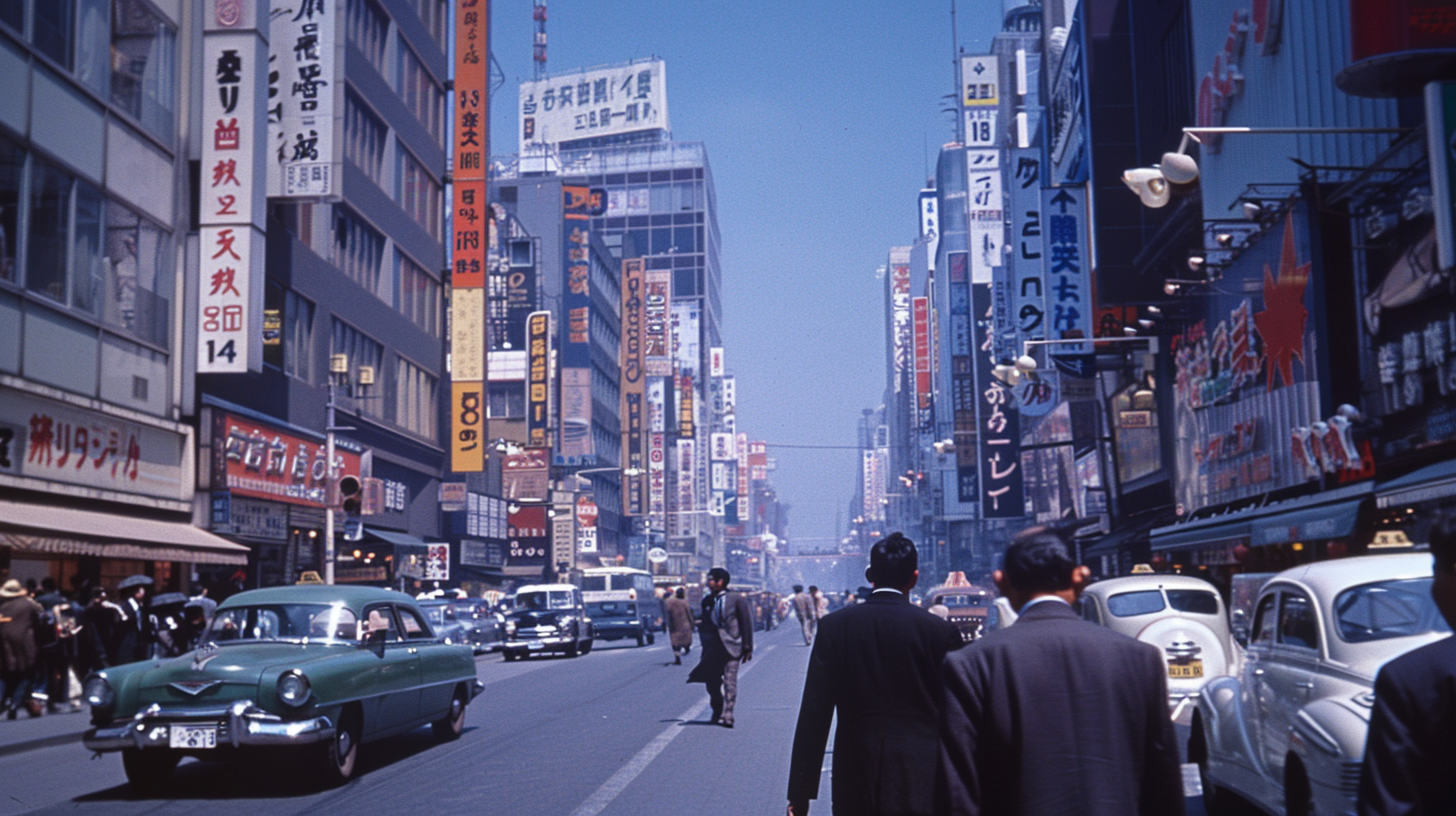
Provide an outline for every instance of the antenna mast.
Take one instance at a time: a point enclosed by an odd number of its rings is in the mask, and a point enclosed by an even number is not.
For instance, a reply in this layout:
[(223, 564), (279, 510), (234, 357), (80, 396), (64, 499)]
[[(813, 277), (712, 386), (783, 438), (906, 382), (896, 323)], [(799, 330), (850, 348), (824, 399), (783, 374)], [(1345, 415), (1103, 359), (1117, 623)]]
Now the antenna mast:
[(534, 78), (539, 81), (546, 76), (547, 48), (547, 36), (546, 32), (547, 8), (545, 0), (533, 0), (533, 18), (536, 24), (535, 28), (533, 48), (534, 72)]

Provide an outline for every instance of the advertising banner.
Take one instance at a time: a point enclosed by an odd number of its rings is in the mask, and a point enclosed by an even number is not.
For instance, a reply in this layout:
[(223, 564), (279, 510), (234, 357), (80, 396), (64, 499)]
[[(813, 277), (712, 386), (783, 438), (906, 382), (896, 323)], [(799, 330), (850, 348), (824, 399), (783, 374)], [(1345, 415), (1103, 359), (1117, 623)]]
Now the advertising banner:
[(934, 272), (940, 233), (938, 203), (938, 192), (934, 189), (922, 189), (919, 195), (919, 211), (920, 233), (921, 238), (927, 242), (927, 265), (928, 271)]
[(486, 428), (485, 419), (486, 408), (483, 381), (452, 381), (451, 386), (451, 470), (457, 472), (478, 472), (484, 469)]
[(485, 157), (489, 156), (488, 61), (488, 12), (474, 0), (454, 0), (455, 21), (454, 106), (452, 138), (452, 182), (450, 260), (450, 350), (452, 393), (451, 426), (451, 470), (455, 472), (479, 472), (484, 470), (484, 396), (487, 390), (485, 292), (491, 212), (487, 205)]
[(538, 311), (529, 315), (527, 322), (528, 350), (527, 393), (527, 414), (528, 444), (533, 447), (548, 448), (551, 405), (550, 393), (551, 315), (550, 311)]
[(909, 264), (891, 264), (890, 269), (890, 288), (892, 332), (891, 336), (894, 371), (892, 380), (894, 393), (898, 394), (907, 388), (907, 374), (912, 368), (911, 356), (912, 352), (910, 278)]
[(930, 318), (929, 299), (925, 297), (917, 297), (912, 300), (913, 325), (914, 377), (917, 408), (922, 411), (929, 410), (931, 401), (931, 375)]
[(0, 386), (0, 474), (33, 478), (174, 500), (190, 500), (193, 492), (188, 464), (191, 456), (190, 437)]
[(877, 520), (885, 518), (885, 507), (881, 502), (885, 492), (883, 485), (884, 477), (879, 468), (879, 459), (874, 450), (862, 450), (862, 514), (866, 520)]
[(677, 461), (676, 477), (678, 490), (675, 509), (679, 515), (674, 517), (681, 522), (677, 527), (678, 531), (691, 528), (691, 519), (682, 517), (681, 514), (687, 514), (697, 509), (696, 495), (697, 451), (694, 439), (680, 439), (676, 441)]
[[(1337, 471), (1321, 438), (1310, 430), (1319, 422), (1320, 392), (1315, 354), (1314, 292), (1318, 287), (1311, 259), (1307, 207), (1301, 202), (1224, 270), (1222, 285), (1202, 299), (1206, 312), (1169, 342), (1175, 365), (1174, 402), (1177, 466), (1177, 499), (1190, 512), (1209, 505), (1223, 503), (1317, 479), (1322, 470)], [(1418, 332), (1413, 347), (1424, 346)]]
[(543, 505), (518, 506), (516, 512), (507, 514), (507, 562), (509, 566), (530, 566), (543, 567), (550, 552), (550, 535), (548, 527), (547, 508)]
[(701, 373), (702, 364), (701, 325), (701, 308), (696, 301), (680, 301), (672, 304), (673, 351), (677, 369), (697, 379)]
[(709, 376), (717, 378), (724, 376), (724, 349), (721, 347), (711, 347), (709, 357)]
[(670, 305), (671, 295), (670, 270), (649, 270), (644, 273), (645, 288), (644, 309), (644, 343), (643, 348), (645, 372), (647, 376), (664, 377), (673, 375), (673, 356)]
[[(1044, 239), (1046, 254), (1044, 265), (1048, 338), (1065, 340), (1091, 338), (1093, 311), (1090, 276), (1091, 263), (1085, 187), (1062, 187), (1042, 190), (1042, 214), (1047, 224)], [(1093, 350), (1091, 342), (1083, 344), (1056, 345), (1056, 358), (1091, 357)], [(1077, 363), (1079, 368), (1090, 371), (1093, 366)]]
[[(1048, 331), (1041, 188), (1042, 162), (1039, 148), (1011, 150), (1010, 199), (1010, 220), (1013, 251), (1009, 254), (1011, 291), (1010, 314), (1008, 320), (1012, 341), (1011, 358), (1020, 357), (1024, 340), (1045, 339)], [(1024, 378), (1015, 388), (1021, 414), (1034, 417), (1045, 416), (1058, 402), (1058, 377), (1049, 375)]]
[(502, 462), (502, 490), (505, 499), (523, 501), (543, 501), (549, 497), (549, 483), (550, 453), (549, 448), (526, 448), (514, 453), (507, 453)]
[(576, 531), (576, 550), (579, 555), (595, 556), (598, 551), (598, 507), (590, 496), (578, 496), (575, 505)]
[[(622, 276), (620, 388), (621, 398), (620, 418), (622, 433), (621, 448), (625, 467), (645, 472), (646, 391), (645, 357), (645, 270), (642, 258), (625, 259), (622, 264)], [(646, 510), (645, 476), (624, 476), (622, 483), (623, 513), (628, 516), (642, 516)]]
[(563, 368), (561, 375), (561, 412), (560, 439), (554, 460), (557, 465), (576, 466), (592, 464), (596, 461), (592, 433), (592, 402), (591, 369), (583, 367)]
[[(224, 486), (235, 495), (321, 508), (327, 504), (329, 471), (324, 440), (305, 438), (270, 425), (214, 409), (212, 415), (212, 482), (215, 487)], [(361, 453), (336, 443), (334, 466), (338, 476), (361, 476)]]
[(337, 200), (341, 195), (338, 185), (342, 161), (341, 135), (334, 125), (343, 119), (344, 94), (341, 72), (343, 43), (339, 35), (343, 3), (338, 0), (300, 0), (274, 6), (270, 21), (270, 66), (267, 195), (271, 197)]
[[(977, 343), (973, 352), (977, 395), (978, 453), (981, 518), (1021, 518), (1025, 513), (1023, 480), (1021, 472), (1020, 431), (1019, 415), (1011, 389), (990, 375), (996, 361), (989, 352), (980, 350), (981, 344)], [(972, 309), (977, 339), (984, 338), (989, 341), (993, 327), (986, 316), (991, 306), (990, 286), (972, 284)]]
[(989, 149), (967, 149), (968, 180), (967, 199), (969, 223), (968, 245), (970, 253), (971, 283), (990, 283), (995, 269), (1003, 265), (1005, 230), (1000, 150), (994, 147)]
[(648, 513), (654, 529), (660, 529), (660, 521), (665, 511), (665, 489), (666, 485), (665, 470), (666, 447), (664, 434), (657, 432), (649, 434), (648, 462), (649, 504)]
[(949, 343), (952, 416), (956, 463), (956, 493), (958, 502), (969, 504), (979, 502), (978, 461), (976, 423), (978, 404), (973, 357), (973, 324), (967, 252), (948, 252)]
[(669, 130), (664, 61), (654, 59), (574, 72), (521, 83), (519, 93), (519, 145), (557, 145), (564, 142), (644, 131), (664, 131)]
[(695, 435), (696, 405), (693, 376), (685, 372), (677, 380), (679, 388), (677, 396), (678, 409), (678, 433), (681, 437), (690, 438)]
[(485, 336), (485, 288), (477, 288), (453, 288), (451, 295), (451, 376), (457, 382), (479, 383), (485, 380), (486, 360), (484, 343), (479, 340)]

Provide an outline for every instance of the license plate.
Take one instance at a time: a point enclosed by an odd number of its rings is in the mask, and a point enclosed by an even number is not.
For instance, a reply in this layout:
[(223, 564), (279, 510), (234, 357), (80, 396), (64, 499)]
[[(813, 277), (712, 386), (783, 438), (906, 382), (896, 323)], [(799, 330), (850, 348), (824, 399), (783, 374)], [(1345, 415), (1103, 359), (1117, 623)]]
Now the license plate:
[(1169, 678), (1177, 679), (1198, 678), (1203, 677), (1203, 665), (1201, 660), (1194, 660), (1187, 663), (1170, 663), (1168, 671)]
[(211, 749), (217, 747), (217, 726), (196, 726), (170, 725), (170, 748), (191, 749)]
[(544, 644), (541, 640), (536, 640), (528, 643), (527, 645), (528, 649), (533, 650), (540, 650), (544, 648)]

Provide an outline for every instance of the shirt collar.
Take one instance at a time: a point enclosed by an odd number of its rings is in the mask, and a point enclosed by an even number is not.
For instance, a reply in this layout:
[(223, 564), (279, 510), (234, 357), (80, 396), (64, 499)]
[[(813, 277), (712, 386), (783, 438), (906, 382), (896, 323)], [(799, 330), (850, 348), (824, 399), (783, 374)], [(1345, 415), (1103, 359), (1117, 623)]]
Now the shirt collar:
[(1026, 602), (1019, 611), (1018, 614), (1023, 614), (1034, 605), (1045, 602), (1056, 602), (1069, 607), (1071, 605), (1064, 599), (1054, 595), (1040, 595)]
[(870, 594), (891, 593), (903, 596), (904, 592), (898, 589), (887, 587), (873, 589), (875, 590)]

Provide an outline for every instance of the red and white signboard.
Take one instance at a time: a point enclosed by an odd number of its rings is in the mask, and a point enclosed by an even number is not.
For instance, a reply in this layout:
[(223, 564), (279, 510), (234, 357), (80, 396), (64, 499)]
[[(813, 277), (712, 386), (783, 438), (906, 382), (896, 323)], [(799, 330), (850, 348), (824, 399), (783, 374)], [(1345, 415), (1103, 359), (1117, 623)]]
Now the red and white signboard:
[(710, 376), (716, 377), (720, 377), (724, 376), (724, 349), (721, 347), (710, 347)]
[(915, 390), (919, 409), (926, 409), (930, 407), (931, 388), (930, 353), (930, 321), (928, 297), (915, 297), (913, 301), (913, 335)]

